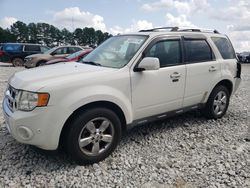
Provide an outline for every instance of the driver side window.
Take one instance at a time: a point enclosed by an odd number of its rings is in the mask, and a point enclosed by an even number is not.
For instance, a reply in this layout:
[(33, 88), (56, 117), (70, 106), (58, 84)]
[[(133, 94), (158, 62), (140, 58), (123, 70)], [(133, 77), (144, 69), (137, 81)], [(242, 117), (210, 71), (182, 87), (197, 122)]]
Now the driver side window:
[(155, 57), (159, 59), (161, 68), (164, 67), (180, 64), (181, 64), (181, 56), (180, 45), (180, 41), (178, 40), (167, 40), (165, 41), (160, 41), (156, 43), (146, 52), (145, 57)]

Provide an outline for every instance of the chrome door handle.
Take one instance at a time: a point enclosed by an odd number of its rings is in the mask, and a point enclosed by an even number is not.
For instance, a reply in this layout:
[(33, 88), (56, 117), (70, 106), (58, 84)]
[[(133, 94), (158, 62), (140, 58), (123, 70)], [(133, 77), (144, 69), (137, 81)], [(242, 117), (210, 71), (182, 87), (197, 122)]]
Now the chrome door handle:
[(212, 66), (209, 68), (209, 72), (213, 72), (217, 70), (216, 67)]
[(169, 76), (171, 77), (169, 78), (173, 79), (177, 79), (181, 77), (181, 74), (177, 72), (175, 72)]

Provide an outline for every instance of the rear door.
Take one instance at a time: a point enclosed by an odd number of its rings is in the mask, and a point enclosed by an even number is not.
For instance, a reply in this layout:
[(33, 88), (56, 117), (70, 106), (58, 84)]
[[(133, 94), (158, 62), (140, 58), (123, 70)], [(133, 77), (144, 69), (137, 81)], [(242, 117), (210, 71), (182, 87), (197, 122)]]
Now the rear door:
[(186, 86), (185, 90), (183, 106), (187, 107), (201, 103), (204, 101), (212, 87), (216, 84), (221, 77), (221, 69), (220, 62), (216, 60), (215, 56), (209, 43), (205, 36), (200, 36), (194, 37), (184, 36), (183, 40), (185, 52), (185, 61), (187, 70), (186, 79)]
[(24, 58), (29, 55), (40, 53), (40, 46), (38, 45), (24, 45), (23, 49), (23, 53), (22, 57)]

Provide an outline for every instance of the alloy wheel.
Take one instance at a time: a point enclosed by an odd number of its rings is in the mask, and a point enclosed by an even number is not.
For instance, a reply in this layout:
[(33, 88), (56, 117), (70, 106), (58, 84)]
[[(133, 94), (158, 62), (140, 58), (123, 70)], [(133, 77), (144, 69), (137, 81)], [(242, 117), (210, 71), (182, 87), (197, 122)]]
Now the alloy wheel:
[(215, 115), (222, 115), (220, 114), (224, 113), (225, 110), (227, 106), (227, 96), (225, 92), (223, 91), (219, 91), (221, 92), (218, 92), (214, 99), (213, 106), (213, 108)]
[(114, 126), (111, 121), (106, 118), (102, 117), (98, 117), (91, 120), (86, 124), (85, 125), (81, 131), (78, 140), (79, 146), (82, 152), (87, 155), (90, 156), (96, 156), (105, 151), (109, 148), (113, 140), (114, 134)]

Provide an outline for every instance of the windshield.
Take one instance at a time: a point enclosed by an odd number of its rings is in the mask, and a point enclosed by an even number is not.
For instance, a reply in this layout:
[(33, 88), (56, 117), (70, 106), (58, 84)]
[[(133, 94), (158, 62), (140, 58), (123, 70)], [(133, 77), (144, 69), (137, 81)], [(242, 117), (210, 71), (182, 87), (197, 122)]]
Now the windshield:
[(43, 53), (45, 54), (51, 54), (54, 50), (58, 48), (59, 47), (55, 47), (53, 48), (48, 50)]
[(120, 68), (125, 66), (131, 59), (142, 45), (145, 41), (147, 38), (147, 36), (139, 35), (120, 35), (122, 36), (118, 36), (112, 37), (108, 39), (91, 53), (84, 58), (81, 62), (86, 63), (88, 63), (94, 65), (102, 66), (116, 68)]
[(85, 51), (86, 50), (81, 50), (79, 51), (67, 56), (66, 58), (68, 59), (72, 59), (77, 57)]

